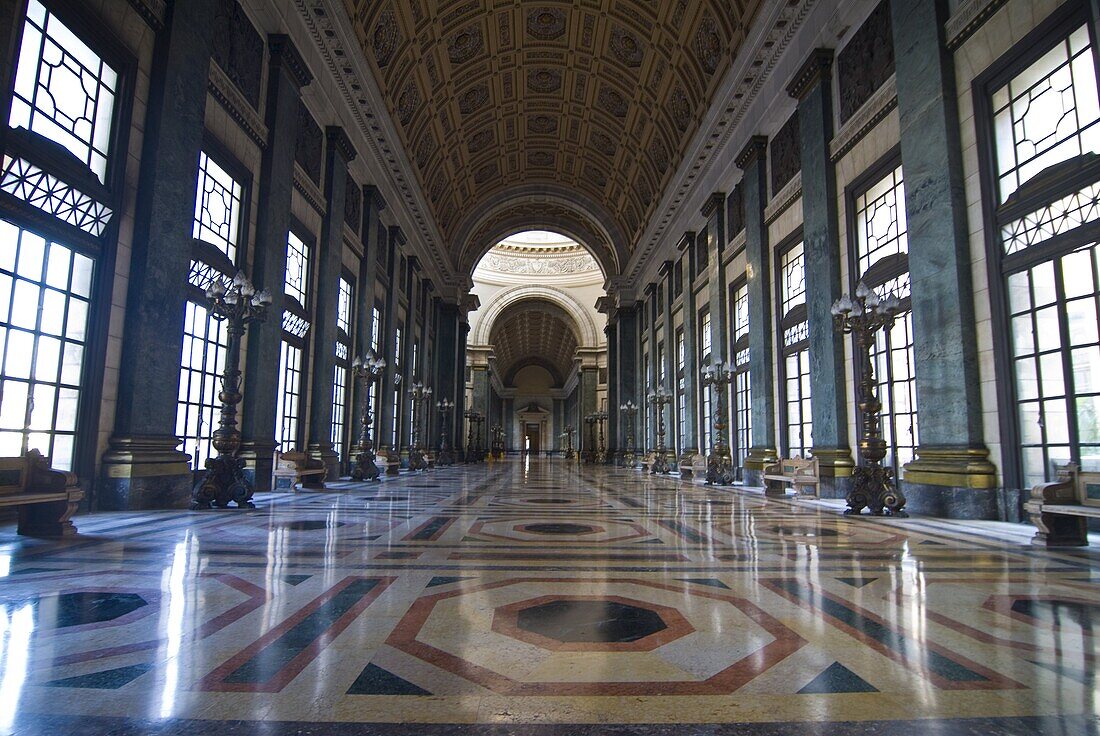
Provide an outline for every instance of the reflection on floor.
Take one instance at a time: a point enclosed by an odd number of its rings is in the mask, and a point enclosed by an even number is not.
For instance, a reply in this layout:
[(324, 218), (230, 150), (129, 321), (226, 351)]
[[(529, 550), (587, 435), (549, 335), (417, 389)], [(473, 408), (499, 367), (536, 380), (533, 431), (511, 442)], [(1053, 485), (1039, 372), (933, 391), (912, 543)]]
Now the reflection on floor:
[(633, 471), (581, 468), (560, 460), (445, 469), (371, 485), (339, 484), (328, 493), (264, 496), (255, 512), (167, 512), (94, 515), (78, 519), (81, 536), (64, 542), (25, 541), (0, 528), (0, 733), (131, 734), (207, 733), (570, 734), (637, 733), (642, 734), (927, 733), (1099, 734), (1095, 626), (1100, 626), (1100, 553), (1093, 549), (1049, 552), (1027, 546), (1025, 528), (1009, 539), (963, 525), (920, 520), (852, 520), (817, 506), (647, 477)]

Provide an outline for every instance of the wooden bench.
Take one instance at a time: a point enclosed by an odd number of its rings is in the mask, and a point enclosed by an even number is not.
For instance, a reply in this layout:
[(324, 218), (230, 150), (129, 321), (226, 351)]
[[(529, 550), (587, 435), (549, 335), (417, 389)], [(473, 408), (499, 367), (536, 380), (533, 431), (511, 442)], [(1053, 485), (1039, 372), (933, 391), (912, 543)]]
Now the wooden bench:
[(320, 490), (325, 490), (324, 481), (328, 475), (323, 461), (310, 458), (306, 453), (296, 450), (278, 453), (274, 473), (274, 491), (294, 491), (299, 484), (304, 488)]
[(1070, 463), (1057, 469), (1058, 481), (1039, 484), (1033, 487), (1029, 500), (1025, 504), (1025, 509), (1038, 531), (1033, 538), (1033, 543), (1049, 546), (1084, 546), (1088, 544), (1087, 533), (1087, 518), (1100, 518), (1100, 472), (1081, 472), (1076, 464)]
[[(776, 463), (764, 467), (763, 476), (766, 486), (766, 494), (771, 495), (785, 495), (785, 488), (782, 484), (790, 484), (799, 495), (817, 495), (819, 483), (819, 463), (817, 458), (804, 459), (798, 458), (781, 459)], [(803, 489), (808, 488), (812, 490), (808, 493)]]
[(84, 496), (75, 474), (51, 469), (47, 460), (39, 451), (31, 449), (25, 456), (0, 458), (0, 507), (18, 507), (18, 534), (39, 537), (60, 537), (76, 534), (76, 529), (70, 520)]

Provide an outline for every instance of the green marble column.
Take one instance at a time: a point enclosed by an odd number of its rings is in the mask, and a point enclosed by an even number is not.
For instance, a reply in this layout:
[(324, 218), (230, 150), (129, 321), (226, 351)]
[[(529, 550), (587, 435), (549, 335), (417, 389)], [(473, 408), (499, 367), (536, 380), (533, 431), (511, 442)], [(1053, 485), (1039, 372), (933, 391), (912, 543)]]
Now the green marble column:
[(984, 442), (970, 252), (954, 66), (943, 36), (949, 8), (944, 0), (914, 0), (891, 3), (909, 244), (919, 440), (917, 459), (905, 466), (903, 487), (910, 511), (955, 517), (997, 518), (996, 471)]
[[(356, 298), (356, 355), (361, 356), (368, 354), (373, 340), (373, 309), (375, 305), (378, 256), (380, 249), (386, 247), (385, 228), (380, 226), (380, 213), (385, 207), (385, 201), (372, 185), (363, 187), (363, 194), (360, 236), (364, 254), (359, 264)], [(375, 406), (371, 407), (372, 414), (371, 437), (373, 445), (376, 449), (380, 446), (381, 391), (376, 386), (375, 393), (376, 399)], [(367, 387), (356, 380), (355, 394), (356, 418), (360, 417), (367, 400)], [(385, 335), (378, 335), (380, 349)]]
[[(618, 306), (616, 312), (618, 355), (616, 360), (618, 371), (618, 399), (620, 403), (630, 400), (642, 408), (642, 399), (637, 380), (640, 369), (638, 358), (639, 349), (638, 340), (638, 310), (636, 306)], [(644, 438), (639, 431), (640, 412), (635, 418), (629, 433), (633, 436), (635, 450), (639, 451), (644, 442)], [(627, 424), (624, 420), (619, 426), (619, 444), (624, 450), (630, 448), (627, 439)], [(586, 412), (582, 410), (579, 414), (581, 422), (577, 427), (579, 433), (584, 430), (583, 417)]]
[(668, 260), (663, 263), (659, 272), (662, 277), (664, 293), (662, 316), (664, 321), (663, 340), (665, 346), (664, 365), (666, 378), (665, 387), (673, 394), (673, 400), (665, 406), (664, 415), (666, 434), (665, 439), (670, 465), (676, 467), (678, 444), (676, 433), (676, 408), (677, 373), (675, 332), (672, 317), (672, 308), (675, 276), (674, 261)]
[[(641, 387), (641, 391), (643, 402), (643, 410), (649, 419), (647, 423), (647, 434), (644, 444), (645, 450), (652, 450), (656, 448), (656, 407), (648, 401), (648, 393), (656, 389), (658, 382), (657, 340), (656, 321), (657, 312), (656, 305), (656, 283), (651, 283), (646, 286), (645, 292), (646, 296), (643, 307), (646, 314), (646, 340), (648, 355), (648, 372)], [(646, 366), (644, 355), (642, 365)]]
[(695, 306), (692, 275), (695, 267), (696, 232), (688, 231), (682, 237), (678, 245), (683, 263), (682, 270), (682, 295), (683, 329), (685, 349), (685, 410), (684, 435), (678, 463), (682, 477), (688, 479), (694, 476), (692, 469), (696, 456), (699, 452), (699, 423), (698, 410), (701, 403), (698, 392), (700, 369), (698, 358), (697, 329), (697, 314)]
[(849, 492), (854, 464), (848, 441), (848, 417), (846, 396), (844, 338), (834, 327), (831, 307), (841, 294), (841, 249), (839, 243), (836, 180), (829, 149), (833, 134), (833, 117), (831, 74), (834, 53), (826, 48), (814, 51), (787, 88), (788, 94), (797, 99), (801, 142), (803, 229), (806, 264), (806, 301), (808, 316), (813, 435), (813, 456), (818, 459), (821, 478), (819, 492), (823, 497), (842, 498)]
[[(405, 244), (405, 237), (400, 227), (392, 226), (386, 229), (387, 250), (385, 283), (388, 290), (384, 305), (384, 330), (380, 342), (385, 363), (379, 397), (381, 403), (378, 420), (379, 434), (376, 444), (379, 449), (385, 448), (387, 458), (400, 458), (400, 443), (393, 443), (393, 432), (399, 421), (401, 407), (395, 415), (393, 408), (394, 391), (399, 392), (403, 391), (404, 378), (401, 384), (395, 384), (395, 377), (398, 376), (395, 337), (397, 322), (398, 300), (395, 294), (400, 287), (396, 282), (399, 277), (400, 248)], [(397, 465), (389, 463), (387, 473), (396, 474)], [(403, 339), (407, 340), (407, 335), (403, 335)]]
[(745, 173), (742, 182), (744, 188), (748, 299), (750, 320), (749, 335), (752, 406), (752, 444), (745, 459), (744, 481), (746, 485), (763, 486), (762, 468), (777, 459), (772, 313), (771, 276), (771, 253), (764, 212), (767, 201), (767, 137), (754, 136), (737, 157), (736, 164)]
[[(619, 399), (618, 383), (616, 379), (618, 368), (618, 327), (609, 317), (605, 332), (607, 341), (608, 387), (608, 412), (609, 416), (607, 433), (608, 447), (608, 461), (621, 463), (623, 453), (625, 449), (619, 439), (621, 420), (619, 406), (624, 402)], [(556, 426), (555, 435), (559, 434), (563, 428)], [(555, 442), (561, 442), (559, 437)], [(560, 446), (555, 444), (555, 450)]]
[(175, 432), (188, 270), (191, 255), (198, 161), (204, 133), (204, 114), (207, 97), (207, 75), (211, 54), (211, 38), (207, 30), (215, 18), (216, 0), (174, 3), (165, 27), (157, 34), (144, 135), (127, 296), (127, 305), (114, 432), (102, 461), (102, 479), (97, 488), (100, 509), (119, 510), (187, 507), (192, 483), (187, 455), (177, 450), (180, 441)]

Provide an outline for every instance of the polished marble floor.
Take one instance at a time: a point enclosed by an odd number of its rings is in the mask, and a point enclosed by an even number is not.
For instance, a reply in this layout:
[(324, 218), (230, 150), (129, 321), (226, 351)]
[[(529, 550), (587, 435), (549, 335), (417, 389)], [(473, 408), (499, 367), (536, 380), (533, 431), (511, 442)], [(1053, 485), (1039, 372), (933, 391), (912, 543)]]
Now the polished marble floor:
[(751, 491), (713, 489), (625, 470), (580, 467), (564, 461), (509, 461), (491, 466), (455, 467), (373, 484), (334, 484), (329, 492), (259, 496), (257, 511), (118, 513), (78, 517), (79, 537), (59, 542), (24, 540), (0, 526), (0, 734), (581, 734), (1100, 734), (1096, 627), (1100, 627), (1100, 548), (1048, 551), (1030, 547), (1028, 527), (909, 520), (849, 519), (824, 503), (767, 500)]

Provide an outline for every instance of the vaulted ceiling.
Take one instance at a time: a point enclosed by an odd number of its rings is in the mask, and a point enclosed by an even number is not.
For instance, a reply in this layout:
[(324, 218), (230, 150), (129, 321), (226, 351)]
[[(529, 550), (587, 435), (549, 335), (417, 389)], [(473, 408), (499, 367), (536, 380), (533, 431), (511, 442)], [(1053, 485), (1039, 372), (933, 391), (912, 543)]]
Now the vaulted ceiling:
[(490, 335), (490, 342), (493, 346), (498, 374), (508, 384), (519, 369), (528, 365), (541, 365), (549, 370), (559, 385), (569, 376), (578, 346), (577, 329), (572, 319), (565, 310), (549, 301), (538, 299), (530, 299), (518, 302), (504, 310), (494, 322)]
[[(761, 0), (580, 0), (536, 3), (509, 0), (343, 0), (440, 229), (459, 261), (469, 261), (467, 239), (488, 225), (474, 221), (517, 192), (554, 192), (585, 217), (603, 224), (591, 234), (589, 247), (613, 251), (600, 261), (624, 263), (706, 111), (717, 84), (735, 56)], [(521, 209), (537, 214), (538, 202)]]

